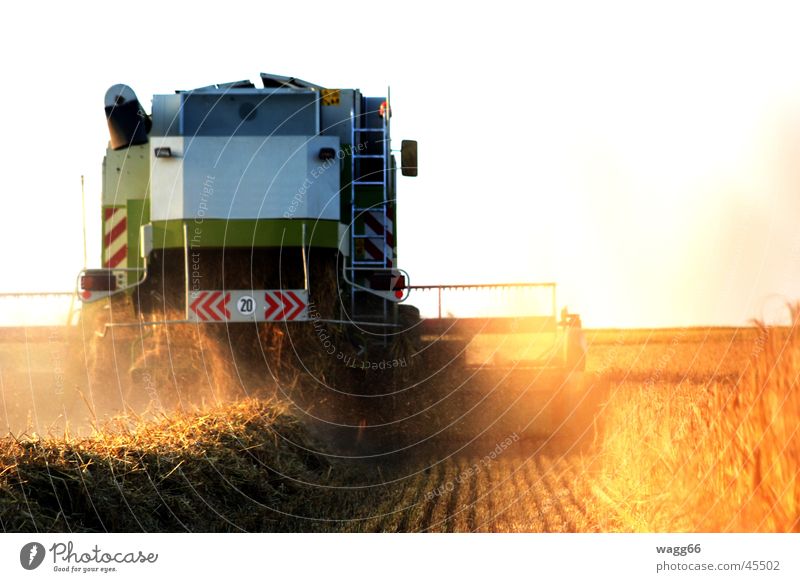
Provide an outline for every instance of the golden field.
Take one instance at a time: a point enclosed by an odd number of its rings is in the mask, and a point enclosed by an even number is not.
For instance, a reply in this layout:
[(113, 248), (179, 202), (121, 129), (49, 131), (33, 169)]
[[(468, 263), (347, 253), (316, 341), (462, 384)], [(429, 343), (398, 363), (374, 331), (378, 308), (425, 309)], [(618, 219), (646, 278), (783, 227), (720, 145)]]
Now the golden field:
[[(748, 328), (701, 328), (657, 330), (602, 330), (586, 332), (590, 347), (584, 384), (562, 429), (547, 438), (516, 432), (490, 407), (472, 409), (472, 422), (424, 447), (389, 455), (335, 454), (325, 433), (310, 431), (286, 402), (250, 399), (146, 422), (128, 418), (86, 437), (5, 437), (0, 448), (0, 526), (5, 531), (463, 531), (512, 532), (800, 531), (800, 484), (798, 478), (800, 407), (800, 338), (796, 329), (755, 326)], [(463, 440), (470, 428), (490, 428), (486, 433)]]
[[(590, 365), (608, 395), (598, 426), (594, 452), (582, 459), (592, 477), (592, 491), (602, 505), (606, 529), (629, 531), (783, 532), (800, 530), (800, 433), (800, 394), (797, 387), (800, 370), (800, 340), (797, 327), (771, 329), (759, 325), (746, 329), (695, 329), (652, 332), (604, 332), (596, 334)], [(793, 321), (797, 322), (798, 311), (793, 311)]]

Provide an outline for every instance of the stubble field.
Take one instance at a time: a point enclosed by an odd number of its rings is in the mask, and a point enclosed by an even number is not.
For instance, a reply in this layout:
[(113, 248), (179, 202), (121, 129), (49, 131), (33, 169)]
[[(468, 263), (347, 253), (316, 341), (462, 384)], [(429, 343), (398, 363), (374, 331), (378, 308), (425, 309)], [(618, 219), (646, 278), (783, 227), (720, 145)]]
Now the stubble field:
[[(255, 398), (147, 422), (126, 419), (87, 437), (17, 435), (3, 439), (0, 449), (0, 526), (5, 531), (278, 531), (417, 532), (800, 531), (800, 481), (798, 477), (800, 406), (798, 387), (800, 344), (795, 329), (754, 327), (732, 329), (614, 330), (588, 331), (589, 357), (582, 385), (563, 426), (547, 435), (529, 435), (503, 426), (503, 418), (475, 416), (496, 429), (470, 440), (440, 439), (429, 447), (391, 456), (331, 453), (322, 435), (307, 430), (287, 404)], [(13, 397), (6, 382), (3, 398)]]

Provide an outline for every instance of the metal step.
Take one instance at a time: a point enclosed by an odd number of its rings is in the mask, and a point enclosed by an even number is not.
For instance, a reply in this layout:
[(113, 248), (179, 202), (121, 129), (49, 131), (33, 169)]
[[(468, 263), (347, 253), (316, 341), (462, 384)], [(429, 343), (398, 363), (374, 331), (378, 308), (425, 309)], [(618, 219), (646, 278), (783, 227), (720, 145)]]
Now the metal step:
[[(360, 120), (351, 116), (351, 141), (354, 146), (363, 142), (380, 143), (380, 153), (353, 153), (351, 157), (351, 177), (350, 189), (351, 197), (350, 204), (353, 223), (350, 230), (351, 249), (355, 247), (357, 240), (369, 240), (383, 250), (386, 241), (388, 229), (386, 229), (389, 180), (389, 128), (387, 119), (382, 120), (381, 127), (356, 127)], [(364, 276), (364, 272), (379, 270), (389, 270), (391, 259), (383, 253), (383, 259), (366, 258), (358, 259), (355, 254), (351, 255), (347, 269), (353, 280), (363, 284), (358, 275)], [(383, 225), (384, 233), (380, 235), (356, 233), (355, 221), (367, 213), (383, 215), (379, 219)], [(368, 207), (361, 207), (355, 199), (366, 194), (358, 189), (362, 187), (381, 188), (381, 201)], [(356, 288), (351, 289), (350, 302), (350, 313), (354, 316), (360, 312), (358, 297), (370, 291)], [(377, 163), (365, 168), (358, 162), (363, 159), (381, 160), (381, 170), (373, 172)], [(377, 316), (382, 322), (387, 320), (390, 307), (388, 301), (383, 299), (382, 316)], [(368, 137), (361, 141), (358, 136), (364, 134), (381, 134), (380, 137)], [(374, 180), (379, 175), (381, 180)]]
[(379, 212), (383, 211), (383, 207), (390, 201), (384, 200), (382, 201), (376, 202), (373, 206), (369, 207), (352, 207), (352, 211), (357, 214), (365, 212)]

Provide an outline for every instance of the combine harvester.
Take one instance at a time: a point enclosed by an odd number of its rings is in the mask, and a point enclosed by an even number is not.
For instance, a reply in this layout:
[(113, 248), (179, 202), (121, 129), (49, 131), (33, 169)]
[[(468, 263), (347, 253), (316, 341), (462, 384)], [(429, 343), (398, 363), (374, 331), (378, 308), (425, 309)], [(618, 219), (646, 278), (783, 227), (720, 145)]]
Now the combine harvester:
[[(288, 359), (317, 384), (298, 399), (311, 418), (337, 416), (333, 424), (346, 427), (394, 426), (412, 419), (430, 427), (431, 419), (448, 428), (479, 412), (484, 416), (522, 408), (523, 394), (535, 390), (536, 402), (543, 404), (574, 397), (574, 378), (582, 371), (585, 347), (578, 316), (556, 311), (555, 284), (415, 286), (398, 264), (397, 175), (417, 176), (417, 142), (401, 141), (399, 168), (390, 141), (391, 106), (388, 97), (366, 97), (357, 89), (328, 89), (291, 77), (261, 74), (261, 87), (243, 81), (154, 96), (149, 115), (128, 85), (113, 85), (104, 97), (110, 140), (103, 164), (102, 199), (102, 268), (81, 271), (76, 291), (83, 304), (83, 329), (100, 336), (84, 357), (106, 383), (130, 385), (117, 391), (126, 400), (158, 398), (164, 404), (183, 404), (200, 385), (237, 384), (237, 394), (251, 394), (261, 378), (286, 385), (283, 363)], [(392, 397), (376, 423), (360, 404)], [(482, 407), (501, 393), (493, 413)], [(497, 306), (514, 307), (514, 313), (500, 313)], [(224, 379), (216, 368), (231, 364)], [(427, 307), (424, 318), (412, 303)], [(526, 409), (524, 428), (534, 418)]]

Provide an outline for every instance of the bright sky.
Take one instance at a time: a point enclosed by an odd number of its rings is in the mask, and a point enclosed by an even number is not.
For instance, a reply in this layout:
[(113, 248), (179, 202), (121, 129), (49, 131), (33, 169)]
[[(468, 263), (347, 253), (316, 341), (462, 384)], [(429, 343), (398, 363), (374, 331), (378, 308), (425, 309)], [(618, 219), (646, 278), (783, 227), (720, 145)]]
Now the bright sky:
[(376, 96), (392, 85), (394, 139), (420, 140), (420, 177), (399, 182), (399, 260), (416, 283), (556, 280), (561, 298), (591, 326), (636, 326), (745, 323), (752, 317), (766, 315), (800, 295), (800, 91), (798, 11), (791, 3), (665, 2), (661, 7), (641, 2), (459, 2), (449, 7), (432, 2), (361, 3), (323, 2), (245, 4), (231, 1), (194, 4), (187, 10), (161, 2), (99, 2), (80, 10), (72, 3), (7, 3), (2, 9), (3, 88), (0, 103), (4, 116), (0, 152), (4, 170), (0, 217), (3, 263), (0, 291), (70, 289), (82, 264), (80, 175), (85, 174), (90, 266), (100, 264), (100, 165), (107, 137), (102, 105), (106, 87), (121, 82), (132, 86), (148, 110), (152, 94), (259, 76), (260, 71), (296, 76), (330, 87), (357, 87)]

